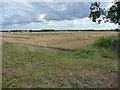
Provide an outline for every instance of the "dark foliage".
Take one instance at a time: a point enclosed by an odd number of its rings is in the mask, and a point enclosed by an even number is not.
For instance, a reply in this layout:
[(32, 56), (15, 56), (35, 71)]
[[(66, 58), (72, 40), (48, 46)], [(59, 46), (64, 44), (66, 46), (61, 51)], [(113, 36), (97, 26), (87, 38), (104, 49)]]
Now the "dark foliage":
[[(114, 3), (109, 9), (101, 8), (100, 6), (100, 2), (95, 2), (91, 4), (90, 8), (91, 12), (90, 13), (89, 18), (91, 18), (93, 22), (98, 22), (99, 25), (103, 19), (105, 23), (107, 22), (116, 23), (114, 24), (119, 24), (120, 26), (120, 1), (115, 1), (112, 3)], [(102, 19), (98, 19), (100, 18), (101, 15), (102, 17)]]

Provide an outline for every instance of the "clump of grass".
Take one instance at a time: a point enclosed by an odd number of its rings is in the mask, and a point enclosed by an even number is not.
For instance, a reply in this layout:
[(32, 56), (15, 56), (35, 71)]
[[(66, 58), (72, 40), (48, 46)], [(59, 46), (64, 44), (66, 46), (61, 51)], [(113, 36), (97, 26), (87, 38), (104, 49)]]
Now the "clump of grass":
[(118, 50), (120, 46), (120, 40), (118, 36), (111, 36), (107, 37), (102, 37), (94, 42), (94, 46), (97, 47), (101, 47), (106, 49), (110, 49), (114, 51), (118, 51)]
[(105, 58), (111, 58), (112, 59), (116, 57), (116, 53), (115, 53), (109, 49), (102, 48), (98, 48), (97, 51), (100, 55), (101, 56)]
[(76, 50), (76, 51), (72, 53), (72, 56), (76, 58), (86, 58), (92, 55), (94, 55), (94, 50), (90, 49), (87, 49), (83, 48), (85, 49)]

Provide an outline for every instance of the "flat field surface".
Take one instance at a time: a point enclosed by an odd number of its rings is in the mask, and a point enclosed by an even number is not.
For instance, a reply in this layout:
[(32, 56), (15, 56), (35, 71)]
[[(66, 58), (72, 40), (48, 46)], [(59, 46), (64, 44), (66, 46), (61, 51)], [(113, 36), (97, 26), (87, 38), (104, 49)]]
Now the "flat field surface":
[(87, 45), (91, 43), (98, 38), (102, 36), (115, 35), (117, 35), (117, 32), (89, 32), (85, 31), (87, 32), (16, 32), (2, 33), (2, 37), (3, 41), (9, 42), (10, 43), (14, 43), (25, 44), (38, 46), (49, 47), (53, 47), (66, 48), (73, 49), (82, 47)]
[(114, 88), (118, 87), (118, 58), (117, 53), (110, 50), (109, 49), (99, 48), (92, 46), (92, 44), (94, 41), (102, 36), (116, 36), (118, 32), (42, 32), (38, 33), (32, 32), (33, 33), (25, 32), (19, 32), (11, 33), (13, 32), (5, 33), (7, 32), (3, 33), (2, 34), (2, 87), (5, 88), (14, 88), (12, 87), (19, 88)]

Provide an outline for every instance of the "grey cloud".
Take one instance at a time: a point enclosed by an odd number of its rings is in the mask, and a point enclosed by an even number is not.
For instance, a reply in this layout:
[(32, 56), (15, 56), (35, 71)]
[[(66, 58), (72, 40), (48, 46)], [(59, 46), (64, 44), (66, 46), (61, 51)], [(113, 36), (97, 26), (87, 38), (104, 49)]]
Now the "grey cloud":
[(89, 14), (89, 7), (90, 3), (82, 2), (53, 2), (55, 3), (51, 2), (53, 3), (31, 3), (31, 5), (32, 5), (42, 13), (45, 13), (46, 16), (45, 17), (46, 20), (60, 20), (58, 21), (63, 20), (71, 20), (77, 18), (83, 18), (88, 16)]
[(3, 26), (7, 25), (18, 24), (27, 23), (36, 22), (40, 22), (37, 17), (38, 17), (38, 12), (37, 14), (33, 12), (35, 11), (36, 12), (33, 7), (29, 6), (31, 5), (27, 3), (3, 3), (2, 8), (2, 18), (3, 16), (2, 24)]
[(30, 14), (26, 13), (24, 15), (22, 14), (23, 15), (19, 14), (13, 13), (15, 14), (10, 15), (5, 17), (2, 24), (5, 25), (17, 24), (28, 23), (35, 22), (39, 22), (41, 21), (36, 18), (38, 16), (36, 14), (28, 13)]
[(9, 3), (4, 3), (2, 4), (3, 16), (3, 20), (2, 24), (5, 25), (19, 24), (26, 23), (38, 22), (40, 23), (43, 21), (39, 20), (38, 16), (41, 14), (45, 14), (44, 20), (46, 21), (50, 21), (57, 20), (55, 21), (68, 20), (72, 20), (78, 18), (80, 19), (81, 18), (87, 17), (89, 14), (89, 10), (90, 2), (24, 2), (18, 3), (20, 2), (14, 3), (13, 3), (7, 2)]

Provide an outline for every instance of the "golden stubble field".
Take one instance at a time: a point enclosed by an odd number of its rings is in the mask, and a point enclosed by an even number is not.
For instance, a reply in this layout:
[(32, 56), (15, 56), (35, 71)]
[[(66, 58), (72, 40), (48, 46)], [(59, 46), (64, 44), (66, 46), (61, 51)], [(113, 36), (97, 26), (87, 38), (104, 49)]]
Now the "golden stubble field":
[(117, 32), (109, 32), (111, 31), (105, 32), (97, 32), (88, 31), (84, 32), (3, 32), (2, 35), (2, 41), (5, 42), (17, 44), (33, 45), (37, 46), (48, 47), (66, 48), (73, 49), (80, 48), (85, 46), (93, 42), (98, 38), (102, 36), (117, 35)]

